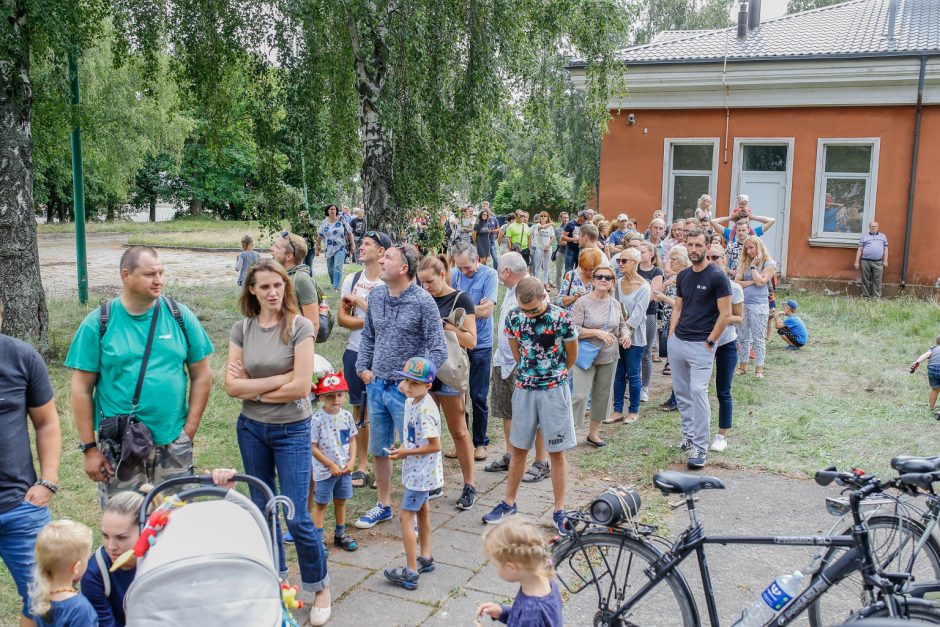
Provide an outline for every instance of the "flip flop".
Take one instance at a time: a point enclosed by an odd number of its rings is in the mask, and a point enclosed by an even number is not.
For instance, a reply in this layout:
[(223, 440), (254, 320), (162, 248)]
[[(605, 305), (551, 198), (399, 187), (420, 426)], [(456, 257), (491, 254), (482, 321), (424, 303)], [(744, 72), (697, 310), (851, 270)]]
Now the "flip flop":
[(586, 438), (586, 443), (591, 446), (595, 448), (599, 448), (607, 446), (606, 442), (602, 440), (593, 440), (589, 437)]
[(755, 378), (763, 379), (764, 377), (764, 376), (763, 372), (756, 372), (755, 374)]
[(358, 470), (351, 473), (350, 477), (351, 477), (352, 486), (355, 488), (364, 488), (368, 480), (368, 475), (365, 471)]

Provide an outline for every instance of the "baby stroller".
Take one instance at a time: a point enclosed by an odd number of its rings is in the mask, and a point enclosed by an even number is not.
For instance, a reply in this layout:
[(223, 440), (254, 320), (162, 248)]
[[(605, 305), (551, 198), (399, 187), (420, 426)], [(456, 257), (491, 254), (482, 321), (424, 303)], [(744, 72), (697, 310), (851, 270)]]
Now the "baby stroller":
[(148, 509), (156, 496), (170, 488), (194, 484), (199, 486), (183, 490), (176, 495), (181, 504), (167, 509), (169, 516), (164, 527), (151, 541), (152, 545), (138, 562), (136, 576), (125, 597), (127, 625), (137, 627), (196, 626), (201, 627), (243, 625), (255, 627), (278, 627), (296, 625), (283, 603), (274, 538), (278, 503), (284, 503), (289, 518), (293, 516), (293, 504), (285, 497), (276, 497), (264, 483), (251, 476), (238, 474), (233, 480), (247, 483), (265, 494), (267, 502), (264, 514), (247, 498), (235, 490), (216, 486), (209, 475), (180, 477), (168, 480), (155, 487), (143, 502), (139, 518), (142, 534), (148, 522)]

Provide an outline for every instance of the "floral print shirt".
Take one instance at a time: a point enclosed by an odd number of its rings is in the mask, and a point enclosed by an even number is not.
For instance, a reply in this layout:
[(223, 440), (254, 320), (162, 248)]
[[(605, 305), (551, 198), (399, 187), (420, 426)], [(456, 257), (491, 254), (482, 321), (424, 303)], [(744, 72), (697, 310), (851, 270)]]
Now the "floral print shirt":
[[(402, 446), (406, 449), (415, 449), (427, 445), (430, 438), (439, 438), (441, 434), (441, 420), (438, 408), (430, 394), (426, 394), (417, 404), (413, 398), (406, 399), (404, 411), (404, 420), (405, 438)], [(402, 464), (402, 478), (405, 488), (415, 491), (430, 491), (442, 487), (444, 482), (441, 451), (421, 456), (411, 455), (404, 457)]]
[(515, 308), (506, 317), (504, 333), (519, 343), (520, 361), (517, 369), (516, 386), (522, 389), (533, 390), (548, 389), (567, 384), (569, 373), (566, 364), (566, 351), (563, 343), (578, 339), (578, 334), (574, 322), (568, 311), (553, 305), (548, 305), (544, 313), (534, 319)]
[(342, 219), (338, 219), (335, 223), (330, 223), (329, 219), (324, 219), (321, 223), (318, 231), (318, 235), (323, 238), (326, 247), (325, 256), (329, 257), (343, 250), (348, 250), (348, 237), (349, 227), (346, 221)]
[(585, 284), (581, 278), (581, 274), (576, 268), (565, 274), (559, 289), (556, 303), (563, 308), (570, 311), (576, 301), (573, 301), (570, 305), (566, 306), (562, 304), (562, 297), (570, 296), (587, 293), (593, 290), (593, 284), (589, 283)]
[[(349, 464), (350, 454), (350, 441), (358, 432), (353, 418), (350, 412), (344, 409), (337, 414), (330, 414), (321, 408), (313, 415), (311, 427), (311, 442), (316, 445), (325, 456), (342, 468)], [(329, 468), (313, 458), (313, 478), (318, 481), (330, 478), (331, 474)]]

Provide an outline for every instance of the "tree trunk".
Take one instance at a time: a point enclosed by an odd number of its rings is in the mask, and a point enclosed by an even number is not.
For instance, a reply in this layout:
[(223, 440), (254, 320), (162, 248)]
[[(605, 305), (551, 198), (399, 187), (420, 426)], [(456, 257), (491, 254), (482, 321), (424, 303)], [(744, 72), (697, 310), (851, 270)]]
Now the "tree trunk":
[(44, 352), (48, 349), (48, 314), (40, 274), (36, 222), (34, 217), (33, 188), (34, 178), (31, 129), (32, 89), (29, 77), (30, 44), (26, 8), (29, 4), (13, 0), (0, 0), (3, 18), (0, 28), (0, 82), (0, 243), (0, 297), (5, 309), (2, 322), (2, 333), (31, 342)]
[(149, 222), (156, 222), (156, 208), (157, 200), (156, 196), (151, 196), (149, 200)]
[(189, 211), (190, 215), (201, 215), (203, 208), (203, 201), (197, 198), (193, 198), (190, 200)]
[(115, 204), (111, 202), (106, 203), (106, 221), (109, 223), (114, 222), (115, 216)]
[(46, 223), (51, 225), (54, 221), (54, 202), (50, 199), (46, 206)]

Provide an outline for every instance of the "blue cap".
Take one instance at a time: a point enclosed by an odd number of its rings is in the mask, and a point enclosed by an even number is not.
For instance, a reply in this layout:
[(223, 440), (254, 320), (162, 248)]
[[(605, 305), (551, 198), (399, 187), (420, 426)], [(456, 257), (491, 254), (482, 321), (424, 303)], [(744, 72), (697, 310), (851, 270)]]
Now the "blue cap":
[(799, 306), (796, 300), (790, 299), (791, 300), (787, 300), (785, 304), (792, 310), (795, 311), (797, 310)]
[(426, 359), (421, 357), (413, 357), (407, 361), (402, 372), (398, 373), (406, 378), (425, 383), (433, 383), (436, 376), (436, 368), (433, 363)]

